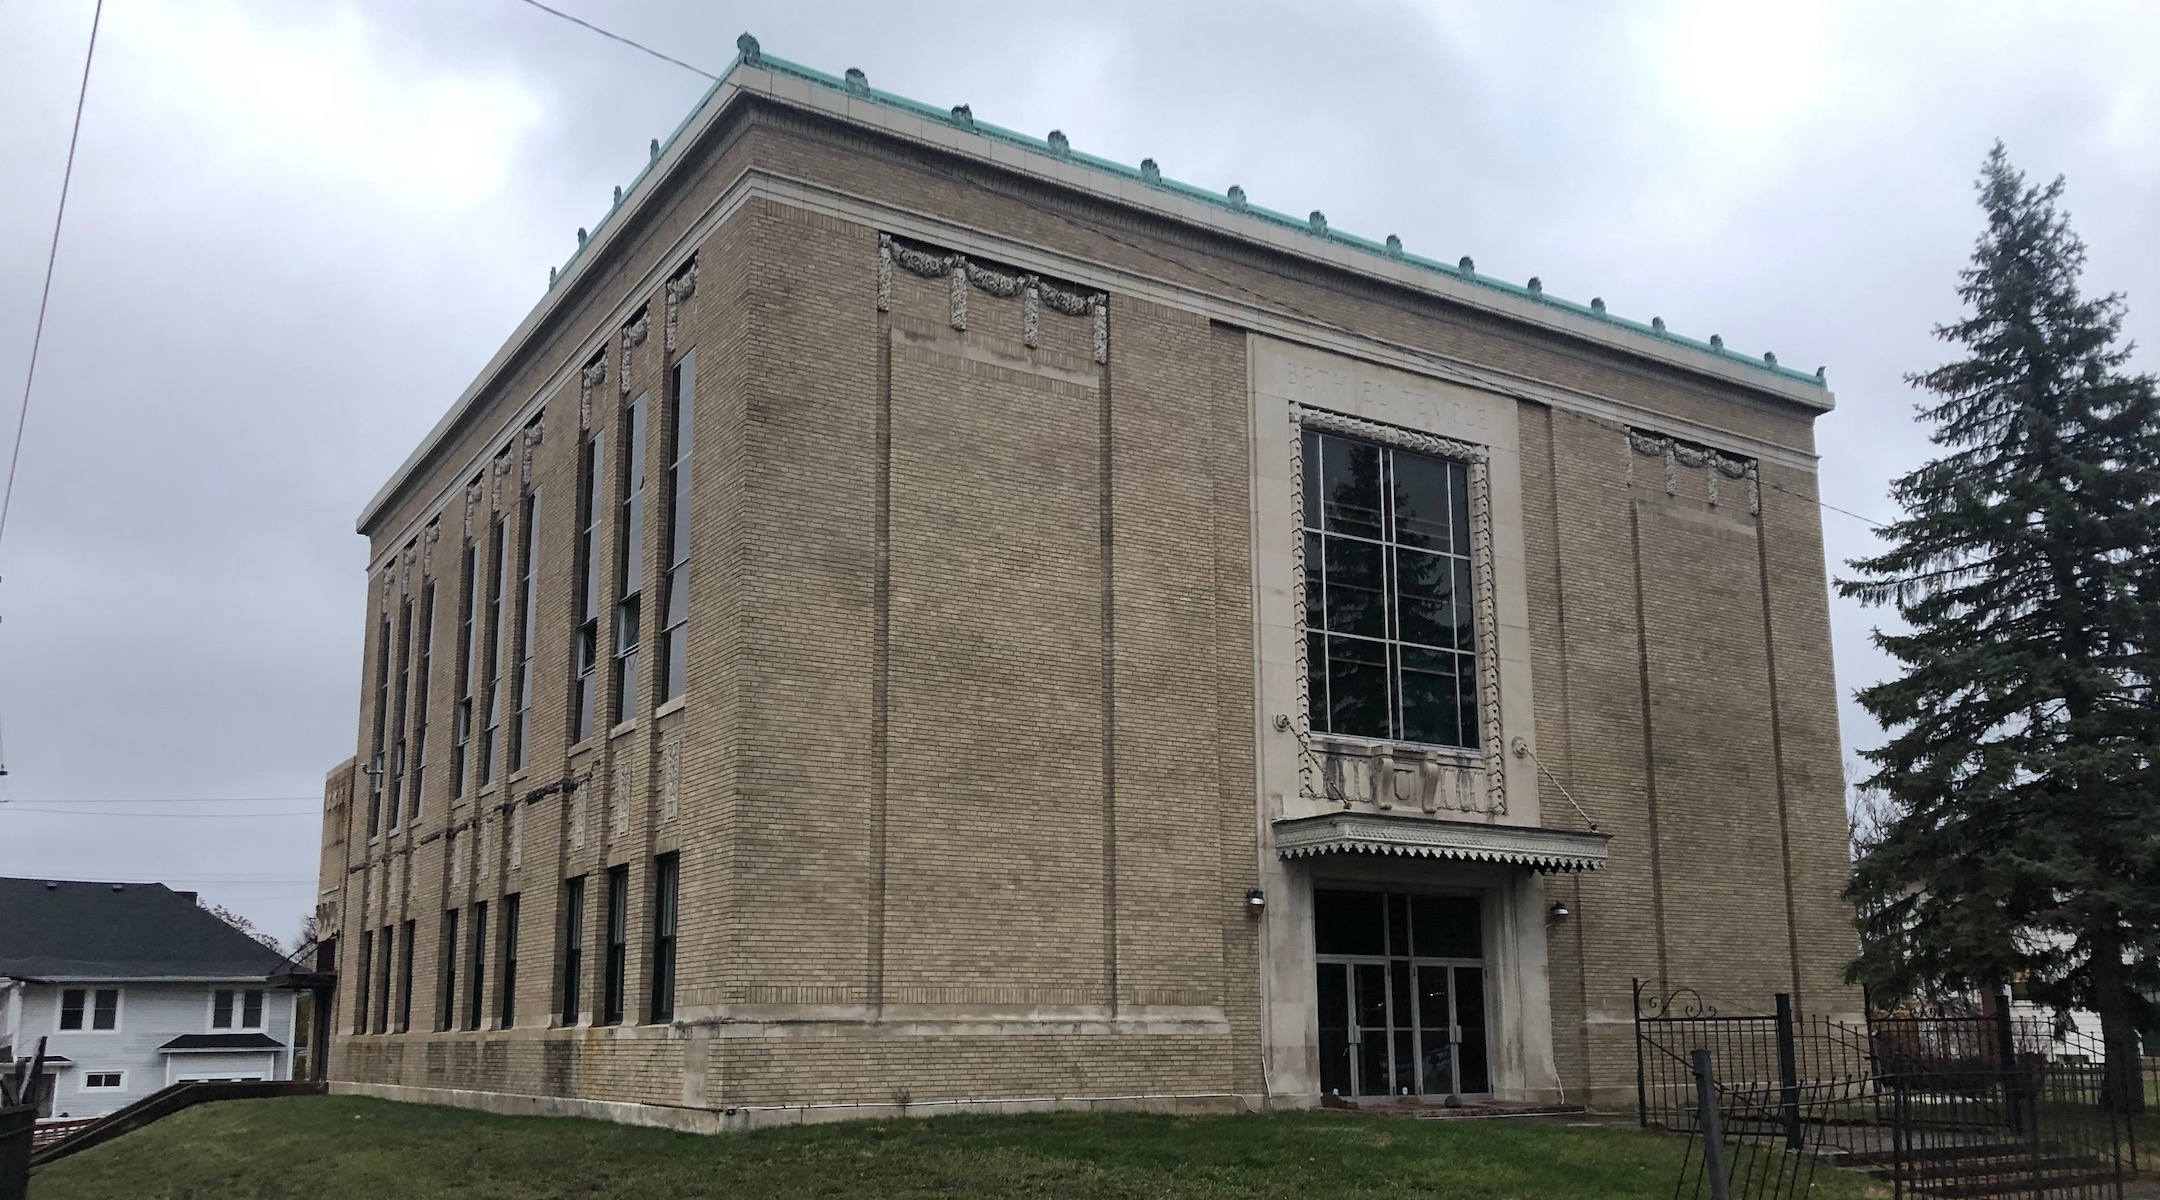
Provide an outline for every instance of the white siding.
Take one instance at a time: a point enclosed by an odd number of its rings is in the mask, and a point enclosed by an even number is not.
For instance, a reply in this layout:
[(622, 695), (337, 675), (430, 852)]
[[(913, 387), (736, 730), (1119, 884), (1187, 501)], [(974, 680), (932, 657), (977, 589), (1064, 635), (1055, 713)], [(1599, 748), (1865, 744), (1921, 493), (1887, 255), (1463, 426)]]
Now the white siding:
[[(48, 1037), (47, 1053), (65, 1056), (72, 1064), (60, 1071), (52, 1114), (77, 1117), (100, 1116), (154, 1093), (166, 1085), (169, 1057), (158, 1048), (179, 1035), (238, 1032), (212, 1029), (212, 993), (219, 988), (242, 990), (262, 984), (100, 982), (29, 984), (23, 990), (15, 1052), (25, 1057), (35, 1052), (39, 1036)], [(90, 990), (117, 986), (122, 992), (117, 1029), (110, 1031), (63, 1031), (58, 1028), (61, 992), (74, 986)], [(289, 1078), (296, 994), (288, 990), (266, 989), (262, 1032), (285, 1047), (272, 1054), (268, 1078)], [(123, 1071), (125, 1085), (118, 1089), (84, 1089), (87, 1074)], [(199, 1074), (192, 1064), (183, 1064), (175, 1074)]]

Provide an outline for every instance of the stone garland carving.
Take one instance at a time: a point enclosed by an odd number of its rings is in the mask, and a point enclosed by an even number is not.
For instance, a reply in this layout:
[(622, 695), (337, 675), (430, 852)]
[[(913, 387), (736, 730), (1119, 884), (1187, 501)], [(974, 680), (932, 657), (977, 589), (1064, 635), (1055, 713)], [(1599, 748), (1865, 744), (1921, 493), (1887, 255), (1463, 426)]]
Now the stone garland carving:
[[(1506, 814), (1506, 779), (1501, 744), (1501, 699), (1499, 686), (1496, 587), (1493, 575), (1492, 524), (1488, 450), (1477, 444), (1404, 429), (1338, 413), (1290, 405), (1291, 426), (1291, 484), (1294, 496), (1303, 496), (1302, 430), (1311, 428), (1465, 462), (1469, 469), (1473, 580), (1476, 592), (1474, 618), (1481, 700), (1481, 749), (1488, 790), (1489, 807), (1477, 810), (1458, 803), (1465, 810)], [(1303, 507), (1296, 502), (1291, 551), (1297, 579), (1291, 600), (1298, 624), (1295, 648), (1298, 706), (1291, 719), (1301, 747), (1300, 793), (1348, 803), (1336, 780), (1330, 780), (1325, 794), (1312, 790), (1317, 756), (1312, 745), (1310, 723), (1309, 668), (1304, 624), (1305, 582)]]
[(593, 392), (605, 382), (607, 371), (604, 349), (595, 353), (591, 360), (580, 370), (579, 380), (580, 396), (580, 430), (591, 429), (591, 400)]
[(503, 481), (509, 474), (513, 465), (507, 448), (494, 461), (490, 476), (490, 509), (496, 512), (503, 511), (501, 498)]
[(408, 596), (411, 591), (411, 576), (417, 557), (417, 549), (415, 545), (408, 544), (399, 556), (399, 594)]
[(1032, 274), (1005, 271), (975, 263), (958, 253), (940, 254), (914, 247), (881, 233), (877, 271), (877, 309), (883, 313), (891, 310), (893, 269), (899, 267), (924, 278), (947, 278), (949, 289), (948, 321), (954, 330), (968, 329), (967, 299), (971, 287), (1005, 299), (1019, 294), (1023, 299), (1022, 343), (1031, 349), (1039, 344), (1040, 310), (1045, 306), (1062, 314), (1093, 318), (1093, 358), (1098, 363), (1107, 363), (1108, 343), (1107, 296), (1098, 292), (1066, 291)]
[(630, 829), (630, 808), (633, 773), (629, 759), (625, 757), (617, 760), (614, 771), (613, 792), (612, 835), (619, 838), (628, 836)]
[(680, 779), (680, 738), (675, 736), (662, 743), (661, 750), (662, 757), (661, 766), (662, 820), (673, 820), (679, 811)]
[(468, 485), (465, 494), (465, 501), (463, 513), (463, 537), (469, 541), (473, 535), (473, 514), (483, 495), (481, 485), (476, 481)]
[(650, 326), (649, 309), (641, 309), (636, 318), (623, 327), (621, 333), (621, 359), (618, 374), (618, 384), (621, 397), (628, 398), (631, 393), (631, 373), (632, 352), (647, 340)]
[(508, 850), (509, 868), (514, 871), (520, 869), (523, 863), (523, 853), (525, 814), (525, 804), (513, 804), (509, 818), (509, 845)]
[(580, 779), (571, 793), (570, 837), (572, 848), (580, 850), (586, 847), (587, 836), (588, 780)]
[(664, 292), (663, 350), (670, 355), (678, 348), (678, 316), (682, 304), (695, 295), (699, 269), (699, 260), (694, 254), (685, 267), (666, 283)]
[(480, 825), (477, 852), (476, 877), (484, 880), (490, 876), (492, 862), (495, 856), (495, 822), (492, 816), (483, 815), (480, 819)]
[(1664, 467), (1665, 489), (1669, 496), (1677, 494), (1680, 467), (1705, 471), (1707, 503), (1714, 508), (1720, 505), (1719, 477), (1746, 482), (1749, 515), (1760, 516), (1759, 466), (1755, 460), (1728, 455), (1713, 448), (1684, 442), (1674, 438), (1630, 428), (1626, 434), (1628, 481), (1632, 488), (1634, 480), (1634, 460), (1638, 456), (1662, 459)]
[(446, 834), (444, 841), (445, 847), (445, 856), (449, 865), (450, 883), (453, 888), (463, 887), (464, 881), (464, 862), (459, 850), (459, 837), (457, 831), (453, 830)]
[(432, 565), (434, 549), (440, 538), (439, 516), (425, 527), (422, 538), (422, 568), (423, 576), (430, 576), (434, 573)]

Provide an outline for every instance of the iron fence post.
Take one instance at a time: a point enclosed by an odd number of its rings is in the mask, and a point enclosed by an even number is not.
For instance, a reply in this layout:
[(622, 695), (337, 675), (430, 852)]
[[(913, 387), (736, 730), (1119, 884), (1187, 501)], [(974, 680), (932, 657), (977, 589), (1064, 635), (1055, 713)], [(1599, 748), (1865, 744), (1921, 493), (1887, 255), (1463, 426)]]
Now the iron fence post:
[(1647, 1128), (1647, 1104), (1644, 1060), (1642, 1015), (1640, 999), (1644, 982), (1638, 978), (1632, 980), (1633, 1009), (1637, 1073), (1638, 1127)]
[(1696, 1083), (1705, 1175), (1709, 1185), (1710, 1200), (1730, 1200), (1730, 1183), (1727, 1171), (1710, 1051), (1706, 1048), (1696, 1048), (1691, 1055)]
[(2002, 989), (1997, 996), (1995, 1030), (2007, 1121), (2012, 1132), (2022, 1132), (2020, 1084), (2016, 1066), (2016, 1049), (2010, 1007), (2012, 997), (2009, 989)]
[(1799, 1100), (1799, 1088), (1794, 1015), (1791, 995), (1779, 992), (1775, 998), (1776, 1004), (1778, 1064), (1780, 1075), (1780, 1108), (1788, 1149), (1799, 1152), (1803, 1145)]

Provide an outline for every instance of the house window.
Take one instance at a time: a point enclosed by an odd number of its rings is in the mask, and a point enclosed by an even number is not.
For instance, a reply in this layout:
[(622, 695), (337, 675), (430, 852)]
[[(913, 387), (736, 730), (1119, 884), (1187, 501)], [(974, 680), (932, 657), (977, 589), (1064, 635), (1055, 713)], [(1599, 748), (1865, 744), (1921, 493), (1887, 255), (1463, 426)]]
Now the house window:
[(514, 1028), (517, 961), (519, 936), (520, 898), (519, 894), (510, 894), (502, 900), (502, 925), (500, 945), (500, 1028)]
[(402, 1031), (410, 1031), (412, 1027), (411, 1017), (414, 980), (416, 921), (408, 920), (403, 923), (399, 949), (400, 953), (400, 988), (398, 1028)]
[(119, 989), (63, 989), (61, 997), (58, 1027), (64, 1031), (79, 1031), (84, 1029), (86, 1014), (89, 1028), (94, 1031), (111, 1031), (118, 1028), (120, 993)]
[(577, 624), (574, 640), (574, 677), (571, 710), (574, 723), (572, 743), (582, 742), (594, 733), (596, 697), (595, 678), (599, 640), (599, 608), (600, 576), (595, 563), (602, 507), (598, 484), (598, 468), (603, 456), (603, 435), (597, 432), (581, 446), (579, 469), (579, 529), (577, 549)]
[(1308, 430), (1303, 435), (1305, 587), (1310, 722), (1315, 731), (1455, 747), (1477, 747), (1479, 738), (1467, 464)]
[(625, 409), (623, 497), (619, 505), (618, 554), (618, 588), (612, 720), (618, 723), (629, 719), (636, 714), (639, 683), (641, 588), (643, 576), (643, 533), (645, 502), (645, 454), (648, 404), (642, 394)]
[(454, 718), (451, 795), (462, 796), (466, 785), (466, 769), (472, 730), (475, 681), (478, 670), (475, 623), (478, 577), (478, 546), (467, 538), (461, 556), (461, 572), (457, 675), (457, 699)]
[(211, 1027), (215, 1029), (259, 1029), (263, 1027), (264, 993), (261, 989), (240, 990), (218, 989), (213, 992)]
[(468, 989), (466, 1028), (476, 1030), (481, 1028), (484, 1008), (484, 981), (487, 943), (488, 902), (482, 901), (473, 904), (471, 924), (471, 977)]
[(651, 1020), (655, 1023), (672, 1022), (674, 1013), (675, 970), (679, 879), (679, 854), (669, 853), (655, 859), (654, 933), (651, 1002)]
[(83, 1086), (85, 1090), (119, 1089), (123, 1087), (124, 1072), (94, 1072), (85, 1074)]
[(355, 999), (353, 1033), (362, 1034), (367, 1033), (370, 998), (369, 982), (372, 976), (371, 965), (373, 936), (371, 931), (362, 931), (359, 935), (357, 962), (357, 988)]
[(456, 998), (458, 910), (452, 909), (444, 913), (440, 951), (441, 985), (439, 1030), (449, 1030), (455, 1027), (455, 1004)]
[(607, 872), (605, 951), (601, 1024), (621, 1024), (624, 1014), (627, 931), (628, 867), (618, 865)]
[(486, 651), (485, 677), (486, 681), (485, 722), (482, 735), (479, 770), (480, 782), (483, 786), (493, 779), (500, 730), (507, 699), (503, 685), (507, 660), (506, 643), (508, 630), (504, 620), (504, 592), (509, 583), (510, 544), (506, 522), (499, 518), (493, 521), (490, 540), (492, 564), (489, 575), (488, 616), (490, 634)]
[(407, 786), (409, 819), (418, 820), (422, 811), (424, 770), (427, 751), (429, 699), (432, 682), (432, 651), (436, 590), (434, 581), (430, 578), (424, 584), (421, 596), (418, 631), (418, 662), (412, 721), (413, 732), (409, 782)]
[(367, 832), (371, 838), (379, 833), (383, 793), (389, 698), (391, 685), (390, 672), (391, 623), (387, 608), (380, 619), (377, 635), (376, 692), (371, 755), (366, 770), (369, 777), (369, 794)]
[(511, 729), (510, 769), (513, 773), (524, 768), (528, 751), (532, 697), (534, 628), (536, 617), (539, 493), (536, 489), (525, 496), (521, 514), (522, 548), (519, 587), (518, 649), (515, 658), (515, 710)]
[(581, 1018), (582, 956), (585, 878), (579, 877), (565, 881), (563, 895), (564, 928), (563, 935), (564, 952), (563, 961), (561, 1023), (565, 1026), (575, 1026)]
[(673, 369), (668, 443), (666, 564), (661, 587), (661, 644), (657, 660), (660, 673), (659, 696), (663, 703), (684, 695), (686, 677), (688, 597), (695, 371), (694, 353), (686, 353)]

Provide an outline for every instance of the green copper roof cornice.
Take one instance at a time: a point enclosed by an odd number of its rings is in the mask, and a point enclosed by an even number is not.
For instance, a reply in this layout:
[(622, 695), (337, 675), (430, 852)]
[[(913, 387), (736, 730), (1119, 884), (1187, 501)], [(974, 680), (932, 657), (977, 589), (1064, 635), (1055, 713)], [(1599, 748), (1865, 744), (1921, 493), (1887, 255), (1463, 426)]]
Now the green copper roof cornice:
[[(623, 208), (622, 200), (635, 192), (716, 93), (745, 65), (799, 80), (966, 132), (1133, 181), (1149, 188), (1330, 243), (1351, 248), (1535, 304), (1807, 385), (1827, 387), (1826, 372), (1807, 373), (1778, 364), (1774, 353), (1756, 357), (1729, 350), (1715, 334), (1707, 342), (1672, 332), (1656, 317), (1648, 324), (1612, 314), (1599, 298), (1586, 305), (1549, 295), (1535, 277), (1525, 286), (1477, 273), (1469, 257), (1451, 265), (1406, 251), (1393, 234), (1382, 243), (1333, 228), (1317, 210), (1304, 220), (1247, 201), (1240, 186), (1222, 194), (1162, 176), (1151, 158), (1137, 168), (1073, 149), (1060, 131), (1041, 138), (975, 119), (966, 105), (945, 109), (871, 87), (862, 71), (852, 69), (839, 77), (763, 53), (754, 37), (746, 33), (737, 39), (738, 54), (667, 139), (656, 143), (649, 161), (592, 231), (594, 236), (611, 224)], [(578, 248), (550, 278), (551, 284), (581, 258), (592, 237), (581, 236)]]

